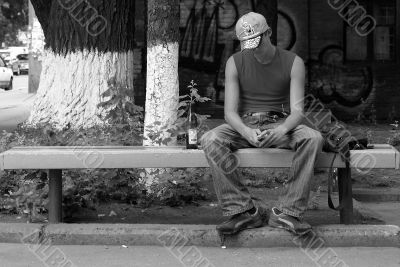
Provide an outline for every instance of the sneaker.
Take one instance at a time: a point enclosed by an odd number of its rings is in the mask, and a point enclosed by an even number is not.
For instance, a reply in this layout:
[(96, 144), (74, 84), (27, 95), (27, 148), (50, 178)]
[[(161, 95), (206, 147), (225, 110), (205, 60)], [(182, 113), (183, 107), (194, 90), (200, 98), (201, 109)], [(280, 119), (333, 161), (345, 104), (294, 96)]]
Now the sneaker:
[(306, 222), (303, 221), (296, 217), (290, 216), (283, 213), (276, 208), (274, 207), (271, 212), (270, 217), (268, 222), (269, 226), (277, 228), (285, 229), (295, 234), (299, 234), (300, 235), (305, 233), (309, 230), (311, 229), (311, 225), (310, 225)]
[(252, 214), (251, 215), (250, 211), (246, 211), (246, 212), (235, 215), (225, 222), (224, 222), (216, 227), (217, 231), (222, 234), (232, 235), (237, 233), (240, 231), (247, 229), (257, 228), (262, 226), (263, 224), (263, 220), (257, 208), (255, 212), (256, 213)]

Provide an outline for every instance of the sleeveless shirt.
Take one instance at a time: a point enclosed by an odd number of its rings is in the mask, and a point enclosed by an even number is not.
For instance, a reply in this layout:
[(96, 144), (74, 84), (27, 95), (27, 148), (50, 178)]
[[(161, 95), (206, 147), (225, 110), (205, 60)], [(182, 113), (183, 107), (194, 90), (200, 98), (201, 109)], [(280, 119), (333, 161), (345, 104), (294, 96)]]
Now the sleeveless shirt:
[(283, 111), (290, 112), (290, 90), (291, 72), (294, 60), (296, 56), (294, 53), (277, 47), (272, 61), (267, 64), (260, 63), (254, 56), (254, 50), (247, 49), (233, 55), (238, 74), (240, 89), (239, 114), (242, 115), (252, 112), (261, 112), (276, 111), (281, 112)]

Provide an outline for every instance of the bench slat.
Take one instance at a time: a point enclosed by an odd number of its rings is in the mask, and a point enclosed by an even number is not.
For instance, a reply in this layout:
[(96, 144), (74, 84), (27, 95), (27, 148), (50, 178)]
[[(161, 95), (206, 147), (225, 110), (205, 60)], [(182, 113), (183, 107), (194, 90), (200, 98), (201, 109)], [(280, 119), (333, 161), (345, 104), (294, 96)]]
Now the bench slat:
[[(183, 167), (209, 167), (202, 150), (187, 150), (183, 147), (160, 147), (156, 148), (152, 147), (17, 147), (0, 154), (0, 168), (5, 170), (12, 169), (71, 169), (116, 168), (145, 168), (158, 167), (162, 168), (174, 167), (178, 168)], [(283, 168), (291, 166), (294, 153), (292, 151), (281, 149), (241, 149), (235, 154), (239, 157), (241, 167), (279, 167)], [(399, 153), (396, 149), (389, 145), (376, 145), (375, 149), (351, 151), (351, 166), (364, 169), (373, 168), (390, 168), (399, 169)], [(316, 167), (321, 168), (329, 168), (334, 154), (330, 153), (322, 153), (317, 157)], [(343, 162), (338, 155), (334, 163), (334, 167), (341, 168), (345, 166)]]

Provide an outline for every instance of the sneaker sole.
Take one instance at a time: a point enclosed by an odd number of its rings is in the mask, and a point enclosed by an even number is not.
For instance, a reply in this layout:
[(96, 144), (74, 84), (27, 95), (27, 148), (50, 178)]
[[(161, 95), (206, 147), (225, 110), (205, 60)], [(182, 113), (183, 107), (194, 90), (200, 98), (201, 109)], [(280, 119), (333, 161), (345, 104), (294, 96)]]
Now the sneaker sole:
[(295, 231), (294, 229), (283, 225), (272, 221), (269, 221), (268, 224), (269, 226), (274, 228), (283, 229), (288, 231), (296, 235), (303, 235), (307, 233), (311, 228), (306, 230), (300, 231)]
[(241, 231), (245, 230), (258, 228), (263, 226), (263, 224), (262, 219), (261, 221), (253, 224), (246, 225), (245, 227), (237, 229), (237, 230), (233, 231), (229, 231), (229, 232), (226, 231), (224, 232), (216, 230), (221, 234), (228, 235), (233, 235)]

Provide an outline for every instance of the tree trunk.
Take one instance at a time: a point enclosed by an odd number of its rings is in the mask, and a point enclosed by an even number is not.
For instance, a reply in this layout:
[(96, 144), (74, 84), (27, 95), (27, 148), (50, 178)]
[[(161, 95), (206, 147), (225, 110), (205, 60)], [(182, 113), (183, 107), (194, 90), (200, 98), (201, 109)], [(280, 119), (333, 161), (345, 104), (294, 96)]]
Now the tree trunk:
[[(147, 79), (144, 134), (145, 138), (144, 143), (145, 146), (157, 146), (161, 145), (160, 140), (171, 137), (164, 129), (176, 120), (177, 116), (177, 110), (179, 99), (178, 65), (179, 53), (179, 0), (148, 0), (147, 64)], [(148, 175), (147, 180), (147, 184), (152, 184), (154, 180), (152, 175)], [(152, 137), (152, 132), (160, 133), (161, 137), (156, 140), (157, 138)], [(172, 145), (177, 142), (174, 138), (167, 144)]]
[[(147, 61), (147, 79), (144, 136), (149, 137), (151, 131), (162, 131), (162, 128), (172, 123), (176, 120), (179, 97), (178, 63), (179, 55), (179, 0), (148, 0), (148, 7)], [(144, 141), (144, 145), (161, 145), (153, 138), (148, 138)], [(165, 138), (169, 137), (167, 133), (163, 133)]]
[(64, 57), (47, 49), (42, 62), (43, 65), (39, 87), (34, 104), (34, 107), (30, 117), (28, 123), (32, 124), (43, 123), (53, 123), (58, 127), (63, 127), (67, 125), (81, 127), (81, 126), (88, 127), (101, 123), (99, 116), (102, 111), (98, 109), (97, 105), (103, 101), (101, 96), (108, 88), (107, 82), (114, 77), (120, 84), (133, 90), (133, 52), (103, 52), (86, 50), (67, 53)]
[(42, 59), (43, 67), (38, 91), (28, 124), (51, 123), (57, 127), (64, 127), (68, 125), (72, 127), (90, 127), (96, 124), (102, 123), (98, 116), (105, 111), (99, 110), (98, 106), (103, 100), (101, 96), (108, 88), (108, 81), (113, 78), (121, 85), (133, 90), (133, 70), (134, 28), (135, 2), (127, 0), (56, 0), (31, 0), (44, 32), (46, 43), (46, 50)]
[(260, 14), (264, 15), (267, 20), (268, 23), (272, 30), (271, 42), (275, 45), (277, 44), (277, 34), (278, 14), (278, 1), (276, 0), (260, 0), (258, 1), (257, 2), (256, 9)]

